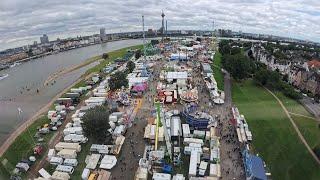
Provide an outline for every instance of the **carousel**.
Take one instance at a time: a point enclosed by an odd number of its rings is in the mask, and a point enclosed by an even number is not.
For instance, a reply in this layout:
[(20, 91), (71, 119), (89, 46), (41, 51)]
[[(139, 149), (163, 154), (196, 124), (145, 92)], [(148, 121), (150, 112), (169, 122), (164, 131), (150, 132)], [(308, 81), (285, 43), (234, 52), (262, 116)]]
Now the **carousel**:
[(198, 93), (197, 89), (190, 89), (192, 90), (187, 90), (181, 93), (180, 96), (181, 99), (186, 102), (194, 102), (198, 101)]

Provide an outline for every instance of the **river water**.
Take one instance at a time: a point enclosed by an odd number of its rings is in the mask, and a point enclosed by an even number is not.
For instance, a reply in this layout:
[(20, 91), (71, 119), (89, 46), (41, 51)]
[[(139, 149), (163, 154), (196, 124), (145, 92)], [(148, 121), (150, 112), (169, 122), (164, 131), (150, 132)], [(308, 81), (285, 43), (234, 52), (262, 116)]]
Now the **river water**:
[[(0, 74), (10, 74), (7, 78), (0, 80), (0, 144), (2, 144), (7, 136), (18, 126), (33, 115), (42, 107), (48, 103), (55, 96), (64, 89), (69, 86), (79, 78), (91, 65), (84, 67), (58, 78), (54, 84), (50, 84), (47, 86), (43, 86), (45, 80), (52, 74), (64, 68), (67, 68), (80, 63), (91, 57), (126, 47), (142, 44), (142, 40), (138, 39), (134, 39), (130, 40), (124, 40), (95, 45), (72, 50), (48, 56), (23, 63), (20, 65), (0, 72)], [(23, 111), (19, 114), (18, 108), (19, 108)], [(37, 93), (37, 89), (39, 89), (39, 93)]]

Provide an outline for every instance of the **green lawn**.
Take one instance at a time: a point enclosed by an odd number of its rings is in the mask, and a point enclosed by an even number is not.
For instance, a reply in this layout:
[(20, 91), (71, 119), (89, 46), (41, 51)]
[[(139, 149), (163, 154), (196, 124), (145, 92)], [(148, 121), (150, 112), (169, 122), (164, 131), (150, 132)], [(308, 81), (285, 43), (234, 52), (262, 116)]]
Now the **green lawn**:
[(291, 112), (304, 115), (307, 116), (313, 117), (313, 115), (308, 112), (300, 103), (295, 100), (289, 98), (285, 96), (280, 92), (276, 92), (278, 93), (275, 93), (277, 97), (281, 100), (289, 112)]
[(253, 145), (254, 152), (259, 154), (266, 162), (271, 171), (273, 179), (280, 180), (289, 179), (287, 180), (316, 179), (320, 179), (320, 169), (299, 139), (289, 120), (278, 103), (265, 89), (258, 87), (251, 81), (247, 81), (241, 84), (239, 83), (233, 83), (232, 90), (232, 97), (233, 101), (237, 106), (242, 114), (244, 114), (251, 130), (253, 134)]
[[(17, 138), (0, 159), (2, 162), (3, 158), (8, 160), (8, 162), (5, 168), (1, 163), (0, 168), (0, 175), (6, 177), (7, 179), (10, 175), (10, 171), (12, 171), (17, 163), (22, 159), (26, 159), (33, 154), (33, 147), (35, 146), (34, 142), (37, 143), (36, 138), (33, 138), (33, 137), (37, 131), (37, 127), (38, 127), (45, 124), (50, 122), (48, 118), (46, 116), (42, 116), (25, 131), (19, 136)], [(55, 133), (51, 132), (50, 133), (44, 136), (44, 140), (43, 144), (46, 144), (54, 134)], [(45, 153), (46, 147), (47, 146), (43, 146), (45, 147), (44, 151)], [(43, 152), (42, 156), (46, 154), (44, 153)], [(41, 156), (36, 158), (41, 158)]]
[(221, 57), (222, 57), (221, 53), (217, 51), (215, 54), (213, 64), (214, 76), (216, 80), (218, 87), (219, 90), (224, 90), (224, 77), (222, 72), (221, 71), (222, 64), (221, 63)]

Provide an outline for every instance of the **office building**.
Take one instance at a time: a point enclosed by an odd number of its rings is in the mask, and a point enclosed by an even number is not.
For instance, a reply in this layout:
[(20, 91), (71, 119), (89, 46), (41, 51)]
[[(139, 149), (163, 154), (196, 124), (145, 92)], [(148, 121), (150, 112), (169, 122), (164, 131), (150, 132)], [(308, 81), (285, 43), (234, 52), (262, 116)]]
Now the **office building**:
[(40, 40), (41, 44), (44, 44), (49, 43), (49, 40), (47, 35), (45, 33), (41, 38), (40, 36)]

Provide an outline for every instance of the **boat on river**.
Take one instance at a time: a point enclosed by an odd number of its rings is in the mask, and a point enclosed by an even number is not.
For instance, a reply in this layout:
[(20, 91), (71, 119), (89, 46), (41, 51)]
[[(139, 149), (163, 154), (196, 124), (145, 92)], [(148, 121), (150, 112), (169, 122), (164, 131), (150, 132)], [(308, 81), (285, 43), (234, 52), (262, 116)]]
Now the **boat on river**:
[(10, 75), (6, 74), (0, 74), (0, 80), (2, 80), (8, 77)]

